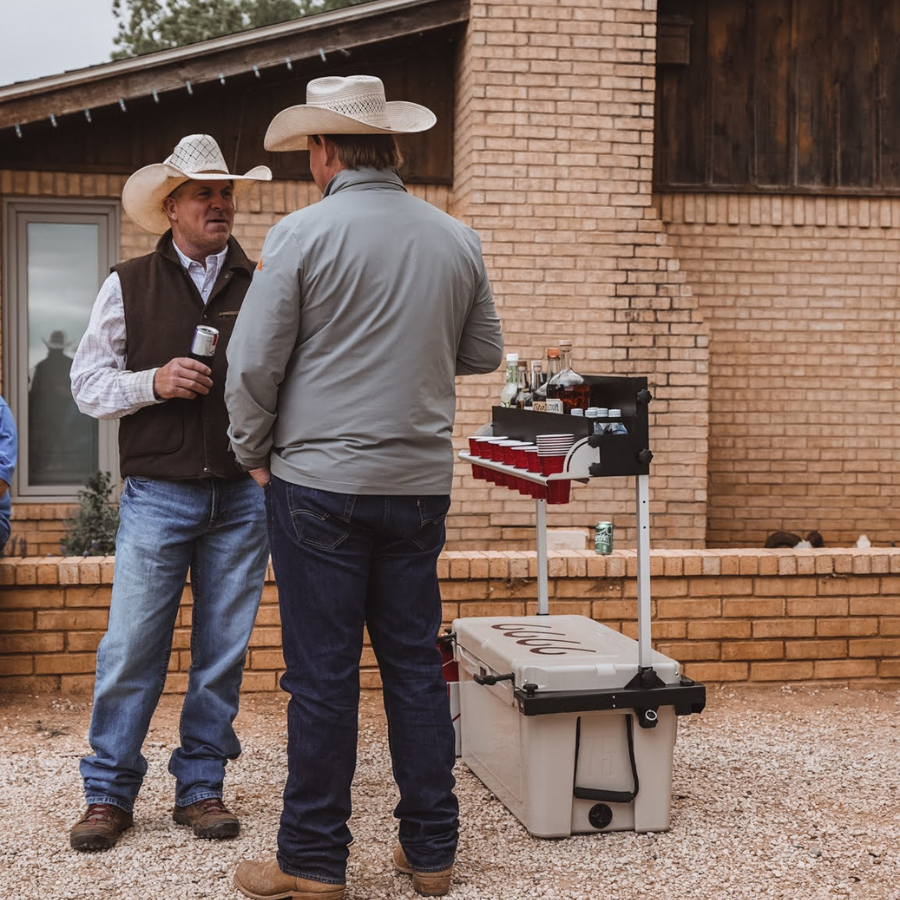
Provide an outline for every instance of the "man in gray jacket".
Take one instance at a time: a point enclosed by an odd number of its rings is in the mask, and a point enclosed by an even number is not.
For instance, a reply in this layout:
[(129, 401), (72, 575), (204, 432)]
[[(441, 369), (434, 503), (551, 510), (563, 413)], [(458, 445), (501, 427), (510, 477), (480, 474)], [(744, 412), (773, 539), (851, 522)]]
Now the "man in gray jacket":
[(310, 150), (310, 168), (324, 201), (289, 215), (270, 231), (228, 350), (227, 402), (236, 457), (266, 489), (271, 545), (280, 602), (286, 670), (281, 686), (291, 695), (288, 713), (288, 775), (275, 861), (242, 863), (235, 875), (236, 886), (249, 897), (342, 898), (350, 837), (351, 787), (356, 759), (360, 653), (366, 627), (381, 670), (394, 773), (399, 789), (399, 840), (393, 863), (423, 895), (445, 894), (449, 889), (458, 835), (458, 804), (453, 792), (454, 738), (439, 654), (434, 646), (442, 617), (436, 562), (444, 542), (453, 464), (451, 434), (455, 412), (455, 376), (491, 372), (502, 359), (502, 336), (477, 235), (458, 221), (407, 193), (395, 170), (400, 161), (394, 134), (427, 130), (435, 115), (415, 103), (385, 101), (382, 82), (370, 76), (316, 78), (307, 87), (307, 104), (281, 111), (270, 124), (264, 144), (269, 151)]

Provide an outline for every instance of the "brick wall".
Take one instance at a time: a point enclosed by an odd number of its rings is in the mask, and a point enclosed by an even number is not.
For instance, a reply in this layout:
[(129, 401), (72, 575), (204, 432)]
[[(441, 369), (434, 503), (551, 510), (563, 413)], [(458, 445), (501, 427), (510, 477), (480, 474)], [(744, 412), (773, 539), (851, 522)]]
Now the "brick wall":
[(896, 465), (900, 423), (895, 394), (900, 321), (897, 314), (900, 279), (900, 198), (685, 195), (659, 196), (660, 215), (710, 329), (709, 547), (760, 545), (771, 531), (822, 532), (827, 546), (852, 546), (862, 532), (883, 546), (900, 539), (900, 480)]
[[(703, 683), (825, 683), (867, 687), (900, 684), (900, 549), (850, 550), (845, 551), (671, 550), (651, 553), (652, 632), (654, 648), (683, 663), (686, 674)], [(0, 560), (0, 693), (45, 691), (84, 692), (92, 688), (96, 647), (105, 629), (113, 570), (112, 558)], [(535, 614), (537, 605), (536, 560), (533, 551), (447, 551), (439, 562), (446, 625), (456, 617)], [(636, 557), (632, 551), (618, 551), (607, 557), (581, 551), (555, 552), (549, 558), (550, 612), (588, 616), (636, 638)], [(282, 664), (277, 596), (270, 570), (250, 649), (244, 681), (245, 691), (275, 691)], [(167, 692), (184, 692), (189, 664), (190, 595), (187, 589), (177, 621)], [(367, 645), (361, 663), (361, 683), (369, 689), (380, 685), (374, 657)]]
[[(508, 347), (528, 359), (545, 356), (546, 347), (565, 337), (573, 339), (576, 368), (591, 374), (647, 375), (652, 383), (651, 442), (654, 452), (652, 518), (657, 541), (672, 547), (702, 546), (706, 528), (707, 332), (651, 202), (655, 36), (655, 4), (637, 0), (537, 0), (525, 3), (472, 0), (470, 25), (459, 61), (454, 186), (451, 209), (480, 233)], [(460, 472), (454, 484), (454, 507), (447, 527), (450, 547), (470, 550), (499, 541), (506, 547), (530, 547), (531, 504), (501, 489), (490, 489)], [(548, 521), (556, 527), (588, 526), (600, 519), (615, 519), (619, 535), (626, 543), (634, 540), (631, 485), (622, 479), (604, 479), (575, 494), (569, 506), (551, 509)], [(459, 389), (458, 442), (488, 419), (502, 385), (502, 372), (464, 380)]]
[[(269, 228), (283, 216), (320, 199), (321, 193), (312, 182), (275, 182), (263, 184), (239, 199), (234, 234), (252, 259), (258, 256)], [(24, 172), (0, 170), (0, 199), (11, 197), (119, 200), (126, 178), (122, 176), (86, 175), (76, 173)], [(65, 534), (64, 520), (77, 513), (78, 504), (14, 502), (11, 541), (6, 552), (18, 554), (23, 542), (27, 553), (35, 557), (59, 554), (60, 542)], [(153, 251), (159, 236), (147, 233), (134, 224), (123, 211), (120, 240), (120, 259), (129, 259)], [(449, 204), (449, 190), (446, 186), (410, 185), (410, 191), (445, 211)], [(0, 384), (0, 394), (6, 388)]]

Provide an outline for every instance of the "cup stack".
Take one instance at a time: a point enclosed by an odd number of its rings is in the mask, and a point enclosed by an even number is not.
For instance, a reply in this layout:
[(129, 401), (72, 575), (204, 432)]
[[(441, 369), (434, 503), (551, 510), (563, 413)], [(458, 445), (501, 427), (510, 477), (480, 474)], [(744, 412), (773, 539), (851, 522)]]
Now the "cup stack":
[[(537, 435), (538, 457), (540, 462), (541, 472), (544, 476), (562, 473), (565, 467), (565, 459), (575, 440), (575, 436), (571, 434)], [(546, 488), (546, 499), (549, 505), (567, 503), (569, 499), (571, 483), (568, 479), (550, 480)]]

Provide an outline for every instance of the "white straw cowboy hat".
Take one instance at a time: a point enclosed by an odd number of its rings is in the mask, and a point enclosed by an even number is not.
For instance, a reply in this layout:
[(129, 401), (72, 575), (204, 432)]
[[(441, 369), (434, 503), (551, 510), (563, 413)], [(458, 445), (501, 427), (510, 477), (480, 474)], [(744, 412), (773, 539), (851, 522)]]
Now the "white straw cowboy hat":
[(290, 107), (278, 113), (268, 127), (264, 141), (265, 149), (271, 151), (307, 150), (307, 136), (322, 134), (397, 134), (421, 132), (430, 129), (436, 123), (436, 117), (432, 111), (421, 105), (405, 101), (386, 101), (383, 82), (378, 77), (364, 75), (343, 77), (331, 76), (314, 79), (307, 84), (307, 104)]
[(210, 135), (192, 134), (181, 139), (170, 156), (162, 163), (145, 166), (131, 175), (123, 188), (122, 201), (125, 211), (140, 227), (151, 233), (162, 234), (169, 228), (169, 221), (163, 209), (163, 200), (179, 186), (189, 180), (212, 181), (232, 181), (235, 196), (251, 187), (256, 181), (270, 181), (273, 175), (267, 166), (256, 166), (243, 175), (230, 174), (219, 145)]

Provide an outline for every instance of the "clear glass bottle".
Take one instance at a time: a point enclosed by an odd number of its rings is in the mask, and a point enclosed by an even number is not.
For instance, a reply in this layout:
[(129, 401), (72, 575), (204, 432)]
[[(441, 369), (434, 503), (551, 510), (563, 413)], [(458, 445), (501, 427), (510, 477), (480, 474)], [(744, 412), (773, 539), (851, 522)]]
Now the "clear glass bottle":
[(514, 402), (518, 389), (518, 353), (508, 353), (506, 356), (506, 380), (500, 396), (501, 405), (505, 407), (510, 407)]
[(584, 381), (583, 377), (573, 369), (571, 360), (572, 352), (572, 342), (567, 340), (559, 342), (561, 357), (561, 367), (559, 373), (548, 382), (547, 389), (547, 412), (570, 413), (573, 408), (585, 409), (589, 406), (590, 388)]
[(549, 382), (560, 370), (560, 350), (556, 347), (550, 347), (547, 351), (547, 370), (546, 377), (542, 384), (534, 389), (533, 396), (533, 403), (532, 407), (533, 411), (546, 411), (547, 389)]
[(515, 398), (513, 404), (516, 408), (521, 409), (531, 408), (532, 402), (532, 392), (528, 375), (528, 363), (524, 360), (519, 360), (517, 365), (518, 369), (517, 380), (518, 390)]

